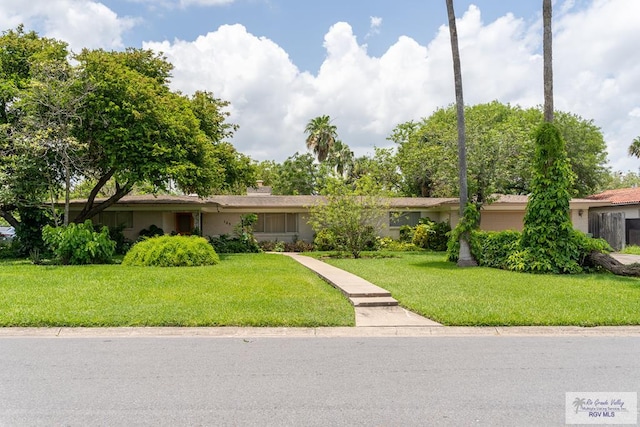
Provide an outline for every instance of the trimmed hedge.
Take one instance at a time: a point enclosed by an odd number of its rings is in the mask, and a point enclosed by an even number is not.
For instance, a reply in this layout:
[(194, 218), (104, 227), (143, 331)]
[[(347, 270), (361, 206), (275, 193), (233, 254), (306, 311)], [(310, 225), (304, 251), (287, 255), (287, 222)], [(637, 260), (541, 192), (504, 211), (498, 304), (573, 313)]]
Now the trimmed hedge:
[(122, 264), (134, 266), (148, 266), (171, 267), (215, 265), (220, 262), (219, 256), (206, 239), (198, 236), (158, 236), (143, 240), (135, 244), (129, 251), (124, 258)]

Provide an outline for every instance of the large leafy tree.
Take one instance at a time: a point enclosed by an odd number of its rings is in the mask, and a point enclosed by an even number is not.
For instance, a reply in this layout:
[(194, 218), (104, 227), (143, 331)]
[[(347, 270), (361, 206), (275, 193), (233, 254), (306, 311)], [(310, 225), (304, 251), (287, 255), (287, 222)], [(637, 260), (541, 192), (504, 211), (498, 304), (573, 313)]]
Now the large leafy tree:
[(322, 162), (326, 160), (337, 138), (337, 127), (331, 124), (331, 118), (327, 115), (323, 115), (312, 119), (308, 122), (305, 128), (305, 133), (308, 134), (306, 141), (307, 148), (314, 153), (319, 162)]
[(39, 37), (36, 32), (24, 32), (24, 27), (20, 26), (14, 30), (4, 31), (0, 37), (0, 216), (16, 228), (20, 230), (20, 218), (24, 219), (42, 216), (29, 210), (39, 207), (51, 192), (52, 175), (50, 159), (42, 144), (38, 145), (25, 136), (25, 96), (34, 88), (33, 84), (34, 76), (45, 64), (51, 68), (64, 66), (68, 52), (65, 43), (52, 39)]
[[(148, 182), (160, 191), (172, 184), (185, 193), (193, 193), (204, 196), (222, 184), (229, 148), (216, 146), (222, 137), (229, 136), (233, 129), (223, 124), (217, 108), (223, 105), (209, 94), (199, 93), (190, 99), (168, 88), (171, 66), (163, 57), (150, 51), (128, 49), (123, 52), (108, 52), (101, 50), (85, 50), (77, 56), (82, 77), (91, 82), (92, 88), (81, 114), (81, 124), (75, 136), (88, 145), (91, 168), (88, 173), (95, 181), (86, 204), (75, 221), (82, 221), (93, 216), (115, 203), (131, 191), (137, 183)], [(111, 179), (115, 184), (115, 191), (108, 199), (97, 203), (96, 196)], [(222, 159), (216, 156), (216, 149), (223, 154)]]
[[(532, 174), (531, 163), (535, 150), (534, 130), (543, 119), (543, 112), (538, 108), (525, 109), (495, 102), (465, 107), (466, 137), (466, 146), (468, 154), (468, 177), (469, 193), (475, 202), (484, 203), (492, 193), (514, 194), (528, 194), (531, 190)], [(457, 192), (457, 147), (456, 112), (454, 106), (435, 110), (431, 116), (417, 123), (411, 122), (398, 125), (390, 137), (397, 145), (397, 162), (402, 174), (402, 190), (405, 195), (420, 196), (455, 196)], [(608, 179), (606, 144), (599, 128), (591, 121), (566, 112), (555, 111), (555, 122), (566, 144), (567, 153), (572, 171), (576, 177), (572, 190), (573, 195), (579, 197), (594, 193), (602, 187)]]
[(286, 159), (282, 164), (277, 166), (277, 173), (273, 174), (271, 183), (273, 193), (280, 195), (309, 195), (318, 193), (318, 188), (321, 171), (320, 165), (314, 162), (314, 157), (309, 153), (302, 154), (296, 153)]
[[(75, 221), (84, 221), (115, 203), (135, 187), (156, 191), (173, 190), (205, 196), (215, 192), (240, 192), (255, 182), (254, 167), (249, 158), (237, 152), (233, 146), (224, 140), (232, 135), (236, 127), (225, 122), (228, 114), (223, 111), (228, 104), (207, 92), (198, 92), (190, 97), (171, 91), (168, 85), (172, 66), (164, 57), (148, 50), (130, 49), (120, 52), (84, 50), (69, 64), (65, 43), (40, 37), (35, 33), (26, 33), (20, 28), (3, 33), (0, 39), (0, 183), (0, 215), (16, 227), (21, 219), (28, 218), (20, 209), (41, 205), (47, 199), (56, 200), (62, 189), (68, 201), (72, 182), (76, 189), (85, 187), (86, 204)], [(108, 197), (98, 202), (98, 195)]]

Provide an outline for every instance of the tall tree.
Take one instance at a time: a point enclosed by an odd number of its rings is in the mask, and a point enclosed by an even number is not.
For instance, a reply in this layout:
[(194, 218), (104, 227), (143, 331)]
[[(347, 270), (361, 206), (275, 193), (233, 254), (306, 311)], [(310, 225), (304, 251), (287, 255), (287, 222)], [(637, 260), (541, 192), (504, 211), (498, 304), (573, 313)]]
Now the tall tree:
[(327, 160), (330, 166), (334, 168), (336, 172), (340, 177), (344, 177), (350, 174), (354, 164), (354, 154), (351, 150), (348, 145), (344, 143), (340, 140), (336, 140), (328, 154)]
[(552, 52), (552, 0), (543, 0), (543, 63), (544, 85), (544, 120), (549, 123), (553, 122), (554, 114), (553, 89), (553, 70), (552, 61), (553, 57)]
[(0, 37), (0, 216), (17, 229), (20, 228), (20, 218), (24, 219), (39, 216), (25, 213), (29, 209), (38, 208), (47, 197), (51, 189), (51, 184), (48, 158), (39, 152), (34, 157), (32, 140), (25, 137), (25, 115), (23, 99), (32, 86), (32, 81), (38, 64), (65, 65), (68, 52), (66, 43), (52, 39), (40, 37), (36, 32), (25, 32), (22, 25), (13, 30), (4, 31)]
[(331, 118), (327, 115), (323, 115), (310, 120), (307, 124), (304, 132), (308, 135), (306, 141), (307, 148), (313, 152), (320, 163), (326, 160), (337, 138), (337, 127), (331, 124)]
[[(468, 199), (465, 136), (464, 106), (461, 68), (454, 8), (452, 0), (446, 0), (453, 61), (456, 101), (457, 117), (458, 139), (459, 184), (460, 190), (459, 200), (460, 208), (460, 217), (462, 218)], [(461, 233), (460, 238), (460, 251), (458, 262), (458, 266), (472, 266), (477, 265), (471, 254), (469, 246), (469, 236), (465, 233)]]
[[(534, 129), (544, 120), (542, 108), (522, 108), (494, 101), (489, 103), (465, 107), (465, 143), (467, 154), (468, 197), (478, 204), (489, 203), (491, 194), (530, 194), (532, 180), (531, 161), (535, 151)], [(401, 193), (407, 196), (455, 197), (458, 193), (457, 136), (457, 118), (455, 105), (435, 110), (431, 116), (416, 123), (412, 122), (398, 125), (389, 139), (397, 143), (396, 158), (400, 173)], [(556, 111), (553, 119), (565, 142), (571, 168), (576, 177), (572, 191), (574, 197), (584, 197), (598, 191), (609, 179), (606, 145), (601, 130), (590, 120), (586, 120), (574, 114)]]
[(30, 147), (30, 156), (41, 155), (49, 165), (44, 173), (48, 175), (52, 207), (55, 222), (58, 222), (55, 206), (58, 200), (58, 189), (61, 188), (64, 194), (64, 204), (63, 225), (69, 225), (70, 194), (72, 186), (72, 178), (83, 175), (84, 157), (86, 153), (86, 145), (79, 142), (73, 135), (73, 130), (79, 121), (79, 111), (91, 88), (79, 81), (76, 70), (67, 63), (49, 62), (32, 65), (36, 69), (30, 85), (20, 103), (23, 114), (23, 126), (18, 133)]
[[(213, 190), (224, 186), (225, 162), (229, 155), (228, 147), (219, 145), (220, 139), (231, 134), (233, 127), (224, 126), (224, 115), (212, 113), (224, 105), (209, 94), (199, 93), (190, 99), (169, 89), (169, 79), (172, 66), (161, 56), (149, 51), (128, 48), (125, 52), (108, 52), (101, 50), (84, 50), (76, 57), (82, 78), (93, 83), (81, 115), (81, 124), (74, 136), (87, 144), (91, 163), (87, 178), (93, 178), (96, 183), (89, 194), (85, 205), (75, 221), (82, 221), (95, 215), (115, 203), (127, 194), (139, 183), (148, 183), (158, 190), (166, 189), (169, 184), (176, 185), (180, 191), (205, 196)], [(111, 179), (115, 182), (115, 192), (106, 200), (98, 202), (96, 196)]]

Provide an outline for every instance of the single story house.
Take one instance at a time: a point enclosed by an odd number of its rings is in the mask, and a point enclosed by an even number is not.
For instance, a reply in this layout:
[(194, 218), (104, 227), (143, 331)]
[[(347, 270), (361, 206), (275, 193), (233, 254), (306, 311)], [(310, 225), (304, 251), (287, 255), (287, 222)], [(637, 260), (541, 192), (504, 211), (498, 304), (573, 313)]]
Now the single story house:
[[(295, 240), (314, 241), (314, 232), (309, 223), (309, 207), (323, 201), (322, 196), (297, 195), (293, 196), (272, 195), (263, 187), (249, 191), (247, 195), (220, 195), (203, 198), (192, 196), (158, 195), (139, 195), (127, 196), (92, 219), (95, 223), (110, 226), (124, 225), (124, 235), (134, 241), (141, 231), (153, 225), (159, 227), (166, 233), (190, 234), (197, 228), (204, 236), (216, 236), (233, 233), (234, 226), (240, 222), (242, 214), (258, 214), (258, 220), (254, 228), (255, 237), (260, 241), (291, 241)], [(389, 199), (389, 213), (378, 235), (398, 238), (401, 225), (416, 225), (422, 216), (438, 222), (447, 221), (453, 228), (459, 220), (459, 202), (457, 198), (393, 198)], [(521, 230), (528, 196), (501, 196), (494, 203), (483, 206), (480, 229), (497, 231), (510, 229)], [(575, 227), (585, 232), (588, 228), (588, 213), (591, 208), (602, 205), (600, 201), (574, 198), (571, 202), (571, 217)], [(71, 216), (82, 209), (84, 200), (73, 200), (70, 207)]]
[(614, 249), (619, 250), (623, 248), (627, 245), (640, 245), (640, 188), (625, 188), (621, 189), (609, 190), (588, 197), (589, 200), (604, 202), (604, 205), (593, 207), (589, 212), (589, 232), (595, 237), (601, 237), (608, 241)]

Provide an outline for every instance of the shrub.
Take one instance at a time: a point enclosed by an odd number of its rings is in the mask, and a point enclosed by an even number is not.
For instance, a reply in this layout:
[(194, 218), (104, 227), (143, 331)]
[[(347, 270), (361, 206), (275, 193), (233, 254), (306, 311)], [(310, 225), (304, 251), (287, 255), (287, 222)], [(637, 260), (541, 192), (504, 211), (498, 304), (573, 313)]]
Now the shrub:
[(297, 240), (294, 242), (288, 242), (284, 243), (284, 252), (309, 252), (314, 251), (314, 247), (313, 243), (307, 242), (301, 240)]
[(119, 255), (123, 255), (127, 253), (131, 246), (132, 242), (126, 238), (123, 232), (125, 225), (123, 224), (116, 227), (109, 227), (109, 235), (111, 239), (116, 243), (115, 253)]
[(32, 250), (36, 249), (43, 253), (47, 251), (47, 244), (43, 241), (42, 230), (47, 225), (53, 225), (54, 223), (48, 210), (32, 207), (27, 208), (22, 208), (18, 210), (19, 215), (21, 220), (19, 224), (15, 229), (16, 235), (12, 242), (12, 250), (16, 256), (21, 257), (28, 256)]
[(470, 240), (471, 237), (471, 233), (479, 228), (480, 220), (480, 210), (474, 203), (468, 203), (464, 210), (464, 214), (454, 229), (446, 234), (448, 238), (446, 250), (447, 256), (447, 260), (453, 262), (457, 262), (459, 258), (460, 248), (460, 238), (465, 232)]
[(122, 265), (143, 266), (173, 267), (190, 266), (214, 265), (219, 263), (219, 258), (216, 252), (206, 239), (198, 236), (157, 236), (140, 241), (135, 244), (125, 256)]
[(143, 238), (147, 238), (152, 237), (165, 235), (163, 229), (153, 224), (148, 227), (149, 228), (143, 229), (139, 232), (139, 237)]
[(491, 231), (473, 231), (470, 235), (470, 246), (472, 255), (481, 267), (482, 266), (504, 269), (508, 269), (508, 257), (514, 251), (518, 244), (521, 234), (520, 232), (508, 230), (499, 232)]
[(109, 231), (107, 227), (102, 227), (101, 232), (96, 232), (91, 221), (87, 220), (82, 224), (76, 224), (72, 223), (65, 227), (52, 227), (48, 225), (44, 227), (42, 234), (44, 241), (52, 251), (59, 262), (72, 265), (85, 264), (107, 263), (110, 262), (115, 250), (116, 244), (109, 236)]
[(399, 232), (399, 241), (401, 242), (408, 243), (412, 242), (414, 230), (414, 227), (412, 227), (408, 225), (404, 225), (400, 227)]
[(380, 239), (379, 237), (377, 246), (380, 250), (387, 251), (394, 251), (398, 252), (403, 251), (418, 251), (423, 250), (412, 243), (406, 242), (401, 240), (397, 241), (389, 237), (385, 237)]
[(262, 250), (255, 239), (244, 240), (239, 237), (234, 237), (224, 234), (217, 237), (209, 237), (208, 240), (211, 245), (217, 253), (258, 253)]
[(341, 239), (328, 229), (322, 229), (317, 232), (314, 241), (314, 245), (316, 250), (323, 251), (328, 251), (339, 250), (344, 244)]

